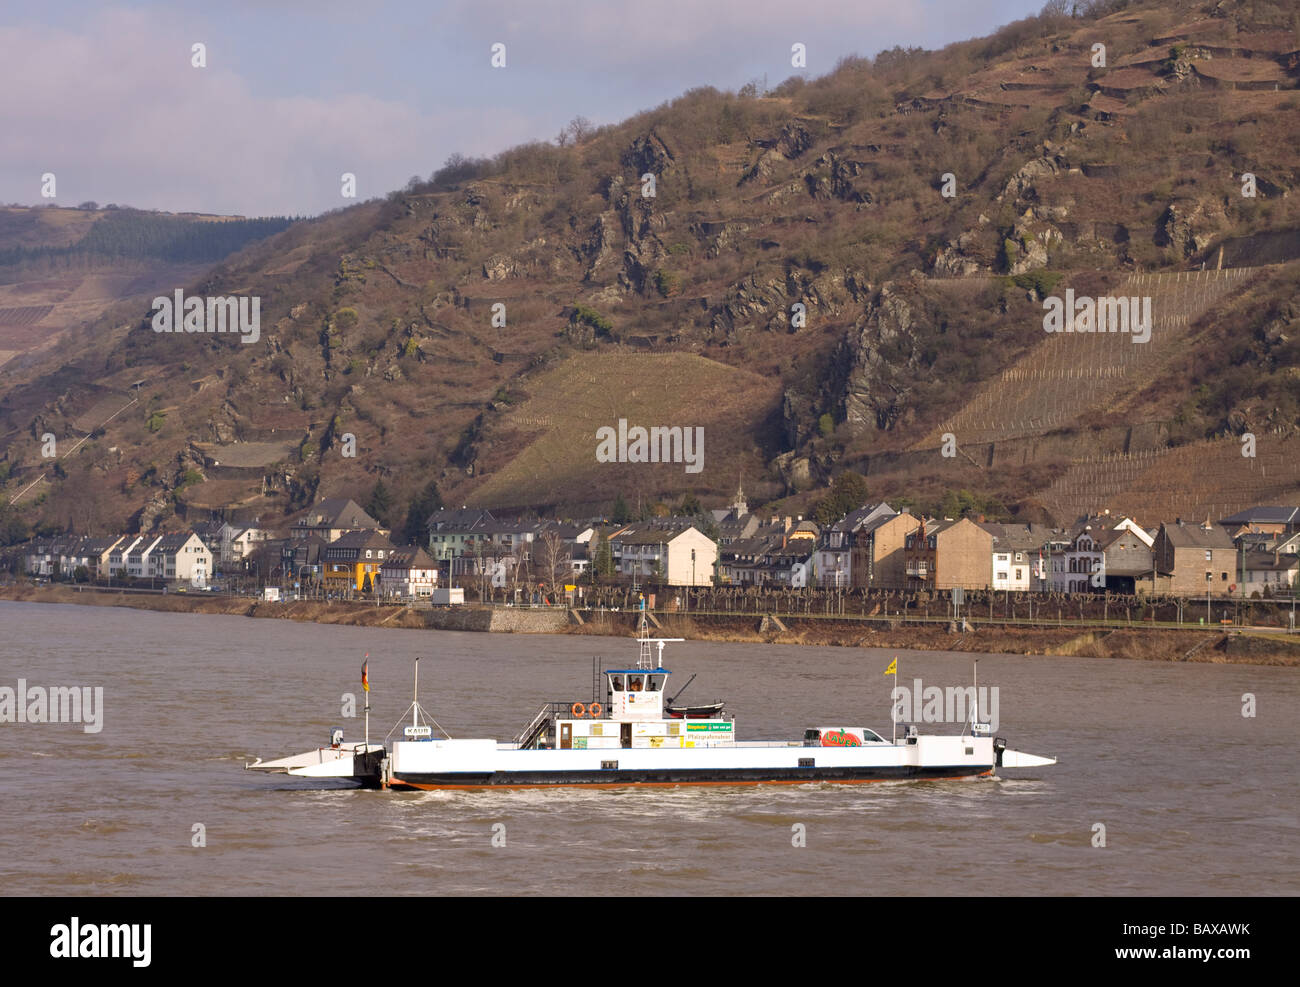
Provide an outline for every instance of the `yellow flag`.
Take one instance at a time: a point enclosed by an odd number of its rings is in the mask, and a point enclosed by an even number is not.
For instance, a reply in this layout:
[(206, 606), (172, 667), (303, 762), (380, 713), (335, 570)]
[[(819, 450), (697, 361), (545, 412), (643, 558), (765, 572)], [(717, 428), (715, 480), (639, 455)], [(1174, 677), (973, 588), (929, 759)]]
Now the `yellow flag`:
[(891, 663), (884, 673), (886, 675), (897, 675), (897, 657)]

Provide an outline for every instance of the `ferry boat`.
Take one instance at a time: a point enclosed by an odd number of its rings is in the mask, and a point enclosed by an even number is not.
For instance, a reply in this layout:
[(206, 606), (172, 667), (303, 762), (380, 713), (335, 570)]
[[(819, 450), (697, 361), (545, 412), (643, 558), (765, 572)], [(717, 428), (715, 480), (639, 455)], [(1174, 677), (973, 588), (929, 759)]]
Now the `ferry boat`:
[(366, 786), (405, 790), (472, 789), (577, 786), (583, 787), (851, 783), (888, 780), (953, 779), (991, 775), (998, 768), (1028, 768), (1056, 764), (1055, 759), (1015, 751), (972, 716), (957, 736), (922, 734), (916, 724), (903, 724), (902, 736), (887, 739), (867, 727), (830, 725), (808, 728), (800, 738), (783, 741), (743, 741), (737, 738), (735, 719), (723, 714), (723, 703), (681, 708), (664, 701), (669, 672), (662, 663), (664, 645), (684, 639), (649, 637), (642, 611), (636, 666), (603, 670), (591, 700), (547, 701), (514, 740), (459, 738), (432, 736), (436, 723), (418, 703), (418, 658), (415, 697), (410, 707), (411, 722), (391, 747), (369, 743), (367, 690), (367, 739), (361, 744), (344, 745), (340, 729), (333, 732), (330, 746), (285, 758), (248, 764), (247, 768), (304, 777), (352, 778)]

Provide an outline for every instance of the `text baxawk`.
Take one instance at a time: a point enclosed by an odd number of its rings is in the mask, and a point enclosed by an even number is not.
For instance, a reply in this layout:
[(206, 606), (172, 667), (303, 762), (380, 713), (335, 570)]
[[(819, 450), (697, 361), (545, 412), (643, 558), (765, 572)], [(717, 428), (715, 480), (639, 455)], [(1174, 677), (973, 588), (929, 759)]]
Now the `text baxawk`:
[(685, 473), (699, 473), (703, 467), (703, 427), (655, 426), (648, 428), (637, 426), (628, 428), (626, 419), (619, 419), (617, 429), (607, 425), (597, 429), (596, 461), (603, 463), (686, 463)]
[(75, 959), (94, 958), (130, 958), (136, 968), (149, 967), (151, 960), (151, 924), (80, 924), (78, 916), (73, 916), (68, 925), (58, 924), (51, 927), (50, 957)]
[(1066, 289), (1064, 300), (1054, 295), (1043, 299), (1044, 314), (1043, 325), (1047, 333), (1131, 333), (1133, 343), (1145, 343), (1150, 340), (1152, 327), (1151, 297), (1101, 297), (1075, 296), (1073, 289)]
[(241, 296), (185, 297), (181, 289), (176, 289), (173, 298), (158, 296), (151, 301), (154, 312), (151, 325), (156, 333), (240, 333), (244, 344), (255, 343), (260, 337), (260, 296)]

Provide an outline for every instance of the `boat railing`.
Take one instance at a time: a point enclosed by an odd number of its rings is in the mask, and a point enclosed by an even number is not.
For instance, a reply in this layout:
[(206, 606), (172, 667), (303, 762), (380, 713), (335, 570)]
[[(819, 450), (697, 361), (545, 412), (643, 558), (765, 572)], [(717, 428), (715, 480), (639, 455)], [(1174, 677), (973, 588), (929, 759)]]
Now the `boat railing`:
[[(525, 729), (514, 739), (519, 748), (530, 748), (553, 721), (561, 717), (577, 719), (587, 718), (592, 704), (581, 700), (573, 701), (551, 701), (544, 703)], [(579, 706), (582, 711), (580, 716), (575, 711)], [(603, 715), (594, 718), (600, 719)]]

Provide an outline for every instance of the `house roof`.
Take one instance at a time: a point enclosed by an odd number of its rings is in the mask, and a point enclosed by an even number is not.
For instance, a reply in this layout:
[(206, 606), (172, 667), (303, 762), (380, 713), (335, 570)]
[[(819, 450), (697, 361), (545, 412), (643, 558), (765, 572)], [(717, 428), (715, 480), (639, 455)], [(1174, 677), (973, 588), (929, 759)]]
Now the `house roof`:
[(1220, 524), (1227, 525), (1233, 525), (1257, 523), (1300, 525), (1300, 507), (1278, 506), (1254, 506), (1229, 517), (1221, 519)]
[(882, 523), (898, 514), (885, 501), (877, 504), (863, 506), (849, 513), (831, 528), (837, 530), (856, 532), (872, 522)]
[(758, 519), (754, 514), (747, 514), (739, 516), (729, 516), (717, 521), (718, 530), (720, 535), (726, 537), (740, 537), (747, 531), (757, 530), (759, 523)]
[(345, 533), (326, 546), (327, 552), (336, 549), (349, 550), (380, 549), (389, 552), (397, 550), (389, 539), (375, 531), (362, 530)]
[(762, 556), (781, 549), (781, 536), (758, 535), (734, 541), (722, 549), (723, 556), (729, 559), (748, 556)]
[(488, 534), (521, 534), (532, 533), (536, 535), (546, 528), (546, 522), (531, 520), (503, 520), (492, 518), (487, 518), (475, 529)]
[(380, 523), (349, 498), (327, 498), (317, 503), (302, 517), (296, 522), (295, 527), (353, 528), (351, 529), (377, 529), (381, 527)]
[(593, 525), (566, 522), (548, 521), (543, 523), (542, 528), (545, 533), (552, 533), (566, 540), (572, 540), (589, 530), (595, 530)]
[(1036, 552), (1051, 540), (1053, 530), (1044, 525), (988, 522), (976, 522), (992, 535), (994, 551)]
[(101, 554), (113, 546), (117, 541), (121, 540), (121, 536), (108, 536), (106, 537), (85, 537), (76, 543), (74, 550), (80, 553), (89, 554)]
[(411, 549), (396, 549), (385, 562), (382, 568), (394, 568), (403, 567), (411, 569), (432, 569), (438, 567), (435, 561), (421, 548)]
[(155, 551), (173, 551), (182, 547), (192, 538), (197, 536), (191, 531), (185, 531), (165, 534), (155, 547)]
[(1224, 528), (1215, 526), (1208, 528), (1198, 525), (1165, 523), (1161, 527), (1169, 544), (1176, 548), (1235, 549), (1232, 539)]
[(324, 550), (329, 543), (315, 535), (300, 539), (287, 539), (259, 542), (253, 549), (254, 554), (274, 554), (277, 550), (282, 561), (290, 560), (293, 565), (312, 565), (318, 563)]
[(1275, 553), (1271, 551), (1245, 551), (1243, 555), (1243, 568), (1248, 571), (1275, 571), (1288, 572), (1300, 566), (1300, 556), (1283, 553)]
[(694, 523), (688, 522), (682, 525), (664, 526), (647, 526), (627, 529), (612, 537), (610, 540), (625, 545), (646, 545), (670, 542), (689, 530), (698, 530)]
[(484, 524), (496, 520), (488, 510), (461, 507), (457, 509), (453, 508), (443, 508), (433, 512), (426, 521), (426, 529), (440, 531), (462, 531), (479, 530)]

